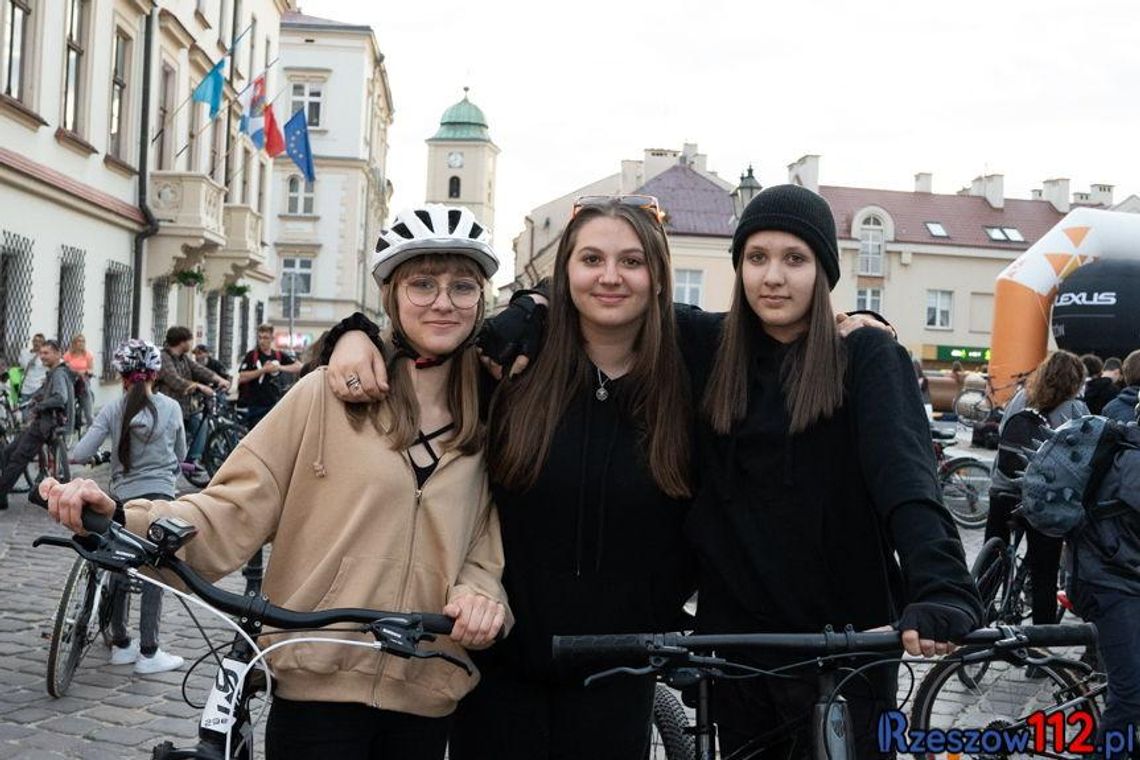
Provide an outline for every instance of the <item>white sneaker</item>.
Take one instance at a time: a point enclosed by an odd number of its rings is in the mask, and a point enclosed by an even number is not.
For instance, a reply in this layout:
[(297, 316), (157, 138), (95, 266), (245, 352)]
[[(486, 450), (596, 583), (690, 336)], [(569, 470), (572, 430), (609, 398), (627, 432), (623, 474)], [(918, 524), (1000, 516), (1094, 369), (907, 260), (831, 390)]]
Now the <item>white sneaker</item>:
[(138, 660), (140, 653), (140, 645), (138, 639), (134, 639), (126, 647), (122, 647), (115, 645), (111, 645), (110, 665), (124, 665), (134, 663)]
[(152, 656), (140, 655), (135, 663), (134, 672), (141, 674), (150, 674), (170, 671), (180, 668), (184, 663), (184, 659), (180, 656), (169, 654), (159, 648)]

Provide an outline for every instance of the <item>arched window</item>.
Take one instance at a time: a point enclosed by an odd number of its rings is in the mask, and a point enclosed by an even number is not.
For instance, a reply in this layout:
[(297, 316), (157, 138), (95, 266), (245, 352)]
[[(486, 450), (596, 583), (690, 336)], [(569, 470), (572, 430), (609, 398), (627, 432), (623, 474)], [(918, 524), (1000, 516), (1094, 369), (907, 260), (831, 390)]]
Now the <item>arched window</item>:
[(860, 230), (860, 248), (857, 271), (859, 275), (876, 276), (883, 276), (883, 253), (884, 225), (883, 221), (879, 216), (872, 214), (864, 218)]
[(314, 183), (306, 181), (299, 175), (291, 175), (288, 180), (288, 193), (287, 210), (288, 214), (309, 215), (314, 214), (314, 192), (313, 187)]
[(458, 199), (460, 196), (460, 178), (457, 176), (452, 176), (449, 180), (448, 198), (453, 199)]

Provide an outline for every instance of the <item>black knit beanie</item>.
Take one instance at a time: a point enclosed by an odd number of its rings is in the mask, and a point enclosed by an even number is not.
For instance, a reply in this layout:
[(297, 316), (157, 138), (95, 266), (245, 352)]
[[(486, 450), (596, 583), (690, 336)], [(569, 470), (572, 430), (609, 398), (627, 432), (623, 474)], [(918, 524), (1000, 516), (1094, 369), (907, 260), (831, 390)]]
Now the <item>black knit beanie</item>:
[(793, 183), (768, 187), (761, 191), (745, 208), (734, 234), (731, 251), (734, 268), (739, 265), (743, 247), (750, 235), (760, 230), (777, 230), (790, 233), (800, 238), (810, 247), (827, 277), (830, 289), (834, 288), (840, 276), (836, 226), (830, 206), (823, 197), (812, 191)]

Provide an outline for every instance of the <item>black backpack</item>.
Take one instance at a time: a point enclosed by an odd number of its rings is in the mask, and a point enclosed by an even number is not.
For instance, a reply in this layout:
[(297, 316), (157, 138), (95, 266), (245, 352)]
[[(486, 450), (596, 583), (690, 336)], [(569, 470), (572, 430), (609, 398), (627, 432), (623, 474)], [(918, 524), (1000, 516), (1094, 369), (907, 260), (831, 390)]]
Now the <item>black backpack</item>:
[(1053, 434), (1047, 418), (1038, 410), (1031, 408), (1025, 408), (1010, 416), (1002, 428), (998, 445), (998, 453), (996, 459), (996, 467), (1003, 475), (1011, 480), (1018, 478), (1024, 473), (1032, 456)]

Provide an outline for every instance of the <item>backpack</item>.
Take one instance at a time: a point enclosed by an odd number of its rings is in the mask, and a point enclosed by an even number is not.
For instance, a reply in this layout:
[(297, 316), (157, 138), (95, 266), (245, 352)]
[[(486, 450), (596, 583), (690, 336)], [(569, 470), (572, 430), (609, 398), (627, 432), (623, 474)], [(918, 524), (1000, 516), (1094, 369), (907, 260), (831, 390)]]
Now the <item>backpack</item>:
[[(1050, 438), (1030, 459), (1022, 481), (1022, 506), (1020, 513), (1033, 528), (1051, 537), (1070, 537), (1081, 529), (1088, 520), (1098, 520), (1121, 515), (1130, 509), (1118, 498), (1106, 503), (1098, 501), (1098, 493), (1105, 478), (1123, 452), (1140, 449), (1140, 427), (1095, 415), (1088, 415), (1070, 420), (1055, 430)], [(1129, 495), (1129, 502), (1140, 503), (1133, 495)]]

